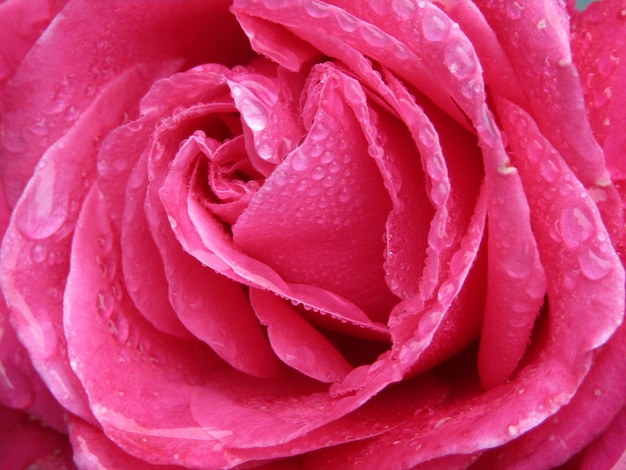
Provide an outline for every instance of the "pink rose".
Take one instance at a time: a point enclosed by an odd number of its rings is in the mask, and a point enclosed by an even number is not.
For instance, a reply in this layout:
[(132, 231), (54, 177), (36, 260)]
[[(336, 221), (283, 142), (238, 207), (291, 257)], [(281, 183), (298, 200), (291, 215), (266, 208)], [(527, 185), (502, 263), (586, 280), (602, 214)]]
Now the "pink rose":
[(604, 0), (579, 13), (571, 1), (418, 0), (334, 1), (306, 0), (52, 1), (6, 0), (0, 4), (0, 174), (4, 191), (0, 282), (8, 306), (0, 316), (0, 468), (153, 468), (391, 469), (470, 468), (618, 468), (626, 462), (626, 341), (624, 327), (624, 164), (626, 5), (622, 0)]

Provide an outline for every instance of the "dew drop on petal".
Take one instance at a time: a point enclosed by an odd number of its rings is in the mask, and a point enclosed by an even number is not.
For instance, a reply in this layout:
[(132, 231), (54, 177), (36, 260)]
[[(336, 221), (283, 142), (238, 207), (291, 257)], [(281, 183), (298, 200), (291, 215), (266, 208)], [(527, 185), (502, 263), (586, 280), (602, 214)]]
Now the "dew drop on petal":
[(562, 210), (559, 223), (562, 238), (566, 246), (570, 249), (576, 249), (585, 241), (592, 237), (595, 231), (594, 223), (591, 215), (585, 206), (575, 207), (567, 207)]
[(614, 266), (613, 261), (607, 257), (604, 253), (591, 246), (584, 246), (578, 253), (578, 260), (582, 273), (588, 278), (592, 280), (599, 280), (605, 277), (613, 270)]
[(252, 131), (261, 131), (266, 128), (269, 119), (268, 112), (262, 104), (256, 100), (248, 97), (240, 98), (240, 100), (238, 104), (243, 118), (245, 122)]
[(306, 155), (299, 150), (292, 155), (291, 160), (291, 165), (294, 170), (299, 171), (305, 171), (308, 167), (308, 159)]
[(433, 7), (425, 14), (422, 23), (422, 32), (425, 38), (430, 41), (442, 41), (448, 37), (450, 30), (450, 21), (447, 16), (435, 7)]
[(473, 52), (469, 47), (469, 45), (462, 41), (457, 41), (447, 44), (444, 54), (444, 62), (451, 74), (461, 79), (465, 78), (473, 74), (477, 66), (477, 64), (473, 56)]
[(549, 155), (540, 161), (539, 166), (540, 173), (543, 177), (548, 183), (553, 183), (559, 178), (560, 174), (560, 169), (558, 164), (552, 156)]
[(414, 2), (411, 0), (392, 0), (392, 5), (393, 11), (403, 18), (410, 19), (415, 15), (416, 9)]

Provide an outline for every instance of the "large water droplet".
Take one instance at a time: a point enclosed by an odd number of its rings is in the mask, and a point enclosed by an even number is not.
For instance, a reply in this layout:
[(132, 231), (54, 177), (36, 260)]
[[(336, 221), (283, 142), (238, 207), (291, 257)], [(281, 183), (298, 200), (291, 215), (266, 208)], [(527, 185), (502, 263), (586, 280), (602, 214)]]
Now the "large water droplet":
[(416, 9), (414, 2), (411, 0), (392, 0), (392, 7), (395, 13), (397, 13), (401, 18), (411, 19), (415, 15)]
[(425, 38), (430, 41), (441, 41), (447, 38), (449, 34), (451, 25), (450, 21), (446, 15), (435, 7), (434, 6), (426, 12), (422, 21), (422, 31)]
[(560, 168), (558, 163), (552, 155), (548, 155), (540, 161), (539, 166), (540, 173), (543, 177), (548, 183), (553, 183), (559, 178), (560, 174)]
[(388, 37), (382, 32), (376, 28), (372, 26), (368, 25), (362, 25), (359, 31), (362, 37), (366, 42), (372, 46), (379, 48), (386, 47), (390, 41)]
[[(305, 2), (305, 9), (307, 13), (311, 16), (315, 18), (322, 18), (326, 17), (330, 15), (330, 6), (320, 1), (316, 0), (309, 0)], [(287, 0), (287, 5), (289, 2)]]
[(474, 58), (473, 51), (465, 41), (459, 41), (448, 43), (444, 52), (444, 62), (451, 74), (461, 79), (465, 78), (473, 74), (477, 66), (476, 60)]
[(584, 246), (578, 253), (578, 260), (581, 270), (586, 277), (592, 280), (599, 280), (607, 276), (614, 269), (614, 262), (606, 254), (592, 246)]
[(238, 106), (244, 121), (252, 131), (261, 131), (266, 128), (269, 118), (268, 112), (263, 104), (257, 100), (250, 97), (243, 97), (238, 101)]
[(16, 215), (16, 223), (19, 230), (26, 236), (32, 239), (41, 239), (46, 238), (55, 233), (62, 227), (66, 219), (68, 206), (66, 198), (55, 198), (56, 169), (53, 164), (38, 166), (38, 172), (34, 179), (34, 190), (31, 186), (27, 191), (20, 206), (25, 208)]
[(302, 151), (298, 150), (292, 154), (291, 159), (291, 165), (294, 170), (299, 171), (303, 171), (307, 169), (309, 165), (308, 159), (306, 155)]
[(566, 246), (570, 249), (576, 249), (585, 241), (589, 239), (595, 232), (595, 227), (592, 216), (586, 206), (579, 207), (567, 207), (561, 212), (560, 223), (560, 230), (562, 238)]

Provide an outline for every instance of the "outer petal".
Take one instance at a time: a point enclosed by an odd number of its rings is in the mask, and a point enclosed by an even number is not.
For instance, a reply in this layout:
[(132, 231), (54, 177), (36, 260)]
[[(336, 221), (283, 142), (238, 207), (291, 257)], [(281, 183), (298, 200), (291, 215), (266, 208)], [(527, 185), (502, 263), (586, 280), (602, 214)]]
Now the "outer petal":
[[(552, 143), (585, 186), (593, 192), (612, 237), (617, 241), (621, 241), (624, 235), (623, 213), (620, 200), (611, 181), (604, 156), (592, 133), (587, 116), (579, 75), (572, 62), (569, 33), (569, 20), (563, 4), (555, 1), (543, 2), (511, 3), (512, 8), (508, 8), (506, 2), (488, 2), (481, 0), (476, 2), (488, 19), (510, 59), (516, 64), (516, 72), (522, 85), (528, 92), (531, 110), (544, 134)], [(519, 18), (511, 22), (510, 15), (515, 9)]]
[(574, 15), (572, 27), (572, 44), (573, 58), (580, 75), (590, 121), (594, 134), (604, 151), (607, 164), (613, 178), (620, 182), (626, 179), (626, 157), (623, 150), (626, 146), (626, 140), (622, 130), (626, 124), (626, 92), (621, 84), (626, 80), (626, 28), (624, 28), (626, 3), (620, 0), (606, 0), (592, 4), (583, 12), (579, 12)]
[(70, 470), (76, 468), (72, 460), (72, 452), (66, 435), (60, 433), (48, 427), (43, 423), (20, 411), (14, 410), (0, 405), (0, 468), (6, 469), (43, 468), (53, 470)]
[[(10, 206), (14, 206), (44, 151), (64, 134), (93, 102), (100, 90), (113, 78), (136, 63), (138, 59), (146, 62), (183, 57), (189, 65), (212, 60), (225, 63), (239, 62), (248, 58), (248, 50), (240, 31), (228, 10), (228, 0), (207, 2), (195, 0), (173, 3), (161, 3), (157, 6), (138, 0), (121, 2), (113, 7), (101, 2), (76, 0), (71, 1), (29, 53), (6, 91), (2, 129), (0, 168)], [(221, 47), (222, 42), (230, 44), (227, 50)], [(215, 35), (220, 36), (220, 41), (211, 40)]]
[(121, 121), (123, 115), (138, 99), (137, 93), (142, 93), (145, 80), (151, 81), (169, 68), (166, 64), (164, 70), (159, 67), (134, 67), (114, 79), (104, 88), (95, 101), (81, 116), (67, 134), (46, 152), (13, 213), (11, 223), (3, 240), (1, 273), (2, 288), (11, 311), (11, 320), (17, 331), (19, 339), (29, 352), (34, 366), (59, 402), (69, 410), (89, 420), (90, 412), (86, 407), (84, 394), (69, 367), (64, 336), (60, 324), (63, 312), (61, 298), (67, 275), (71, 238), (82, 200), (95, 177), (95, 163), (94, 140), (104, 135)]

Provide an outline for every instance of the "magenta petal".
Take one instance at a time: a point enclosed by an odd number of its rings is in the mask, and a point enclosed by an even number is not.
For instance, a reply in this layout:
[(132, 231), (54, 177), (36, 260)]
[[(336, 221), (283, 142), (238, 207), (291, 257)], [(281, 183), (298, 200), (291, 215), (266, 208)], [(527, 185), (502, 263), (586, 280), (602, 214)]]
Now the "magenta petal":
[(492, 26), (511, 61), (515, 64), (517, 75), (529, 98), (532, 113), (543, 133), (552, 143), (584, 186), (598, 194), (597, 204), (612, 237), (621, 242), (624, 237), (624, 216), (620, 199), (611, 181), (604, 154), (594, 138), (587, 115), (579, 73), (573, 64), (569, 38), (570, 23), (564, 5), (557, 2), (546, 4), (534, 2), (527, 5), (522, 12), (523, 21), (510, 21), (505, 3), (499, 2), (491, 3), (481, 0), (477, 3)]
[(626, 124), (626, 92), (621, 84), (626, 80), (626, 67), (624, 63), (626, 56), (626, 34), (623, 26), (624, 18), (623, 13), (624, 3), (618, 0), (605, 0), (601, 2), (595, 2), (582, 12), (576, 12), (573, 19), (571, 45), (575, 64), (579, 73), (586, 101), (588, 117), (595, 137), (603, 148), (605, 159), (612, 177), (616, 180), (626, 180), (626, 166), (623, 149), (626, 148), (626, 139), (622, 130)]
[(594, 465), (600, 468), (608, 468), (617, 469), (626, 467), (626, 442), (623, 441), (626, 434), (626, 408), (623, 408), (615, 417), (608, 427), (599, 438), (587, 447), (584, 451), (581, 464), (581, 468), (593, 468)]
[(0, 101), (4, 96), (2, 91), (6, 83), (11, 77), (30, 48), (64, 4), (65, 0), (13, 0), (0, 3), (0, 56), (2, 60), (0, 67)]
[(72, 460), (72, 451), (66, 435), (60, 433), (48, 427), (43, 423), (33, 419), (28, 414), (15, 410), (0, 405), (0, 468), (10, 470), (16, 469), (37, 468), (55, 470), (70, 470), (76, 468)]
[(439, 286), (434, 302), (426, 302), (419, 295), (401, 303), (395, 308), (390, 327), (394, 343), (393, 354), (405, 374), (413, 374), (427, 369), (447, 358), (469, 344), (478, 333), (483, 308), (484, 286), (484, 260), (478, 255), (484, 235), (487, 210), (487, 192), (483, 186), (468, 228), (452, 255), (449, 270)]
[(312, 326), (296, 311), (282, 299), (273, 294), (255, 289), (250, 289), (250, 300), (256, 314), (261, 322), (268, 327), (268, 334), (272, 347), (280, 359), (288, 365), (306, 375), (323, 382), (340, 382), (352, 368), (347, 361), (323, 335)]
[[(216, 435), (199, 427), (189, 412), (191, 389), (198, 384), (205, 383), (213, 372), (226, 365), (199, 341), (182, 341), (155, 330), (134, 308), (125, 291), (119, 269), (113, 278), (108, 278), (101, 270), (97, 257), (111, 265), (119, 263), (120, 250), (119, 241), (111, 237), (112, 225), (106, 214), (106, 205), (97, 187), (93, 186), (83, 206), (73, 241), (70, 270), (65, 293), (65, 306), (64, 327), (72, 366), (89, 398), (90, 407), (107, 436), (127, 452), (150, 463), (173, 464), (178, 460), (171, 450), (173, 440), (182, 465), (200, 465), (226, 466), (226, 457), (219, 452), (210, 450), (220, 441)], [(111, 240), (108, 244), (101, 244), (102, 239)]]
[(540, 260), (536, 241), (531, 229), (529, 208), (519, 175), (515, 167), (503, 166), (491, 175), (489, 188), (492, 195), (488, 213), (488, 283), (486, 304), (481, 337), (478, 362), (481, 381), (484, 387), (489, 388), (504, 382), (515, 369), (526, 349), (535, 320), (543, 303), (546, 290), (546, 276)]
[(63, 137), (44, 154), (16, 207), (2, 246), (2, 286), (19, 339), (29, 352), (34, 366), (59, 402), (69, 410), (87, 420), (91, 419), (83, 392), (68, 364), (65, 341), (61, 326), (63, 312), (62, 295), (67, 275), (71, 238), (81, 201), (95, 178), (95, 158), (93, 146), (94, 137), (102, 136), (119, 123), (125, 111), (138, 101), (137, 93), (143, 92), (143, 82), (147, 76), (159, 75), (160, 67), (137, 66), (126, 71), (111, 81)]
[[(211, 61), (231, 63), (248, 58), (249, 50), (244, 37), (227, 8), (230, 2), (220, 0), (207, 3), (188, 0), (175, 4), (148, 5), (140, 1), (130, 0), (115, 8), (99, 3), (76, 1), (70, 1), (23, 61), (6, 91), (5, 112), (2, 123), (3, 138), (0, 147), (2, 172), (10, 206), (14, 205), (45, 149), (60, 138), (74, 123), (77, 117), (91, 105), (97, 95), (111, 79), (137, 63), (138, 58), (145, 62), (156, 62), (184, 58), (188, 65)], [(216, 34), (229, 44), (228, 52), (223, 49), (220, 43), (210, 39)], [(127, 89), (128, 93), (152, 81), (148, 80)]]

